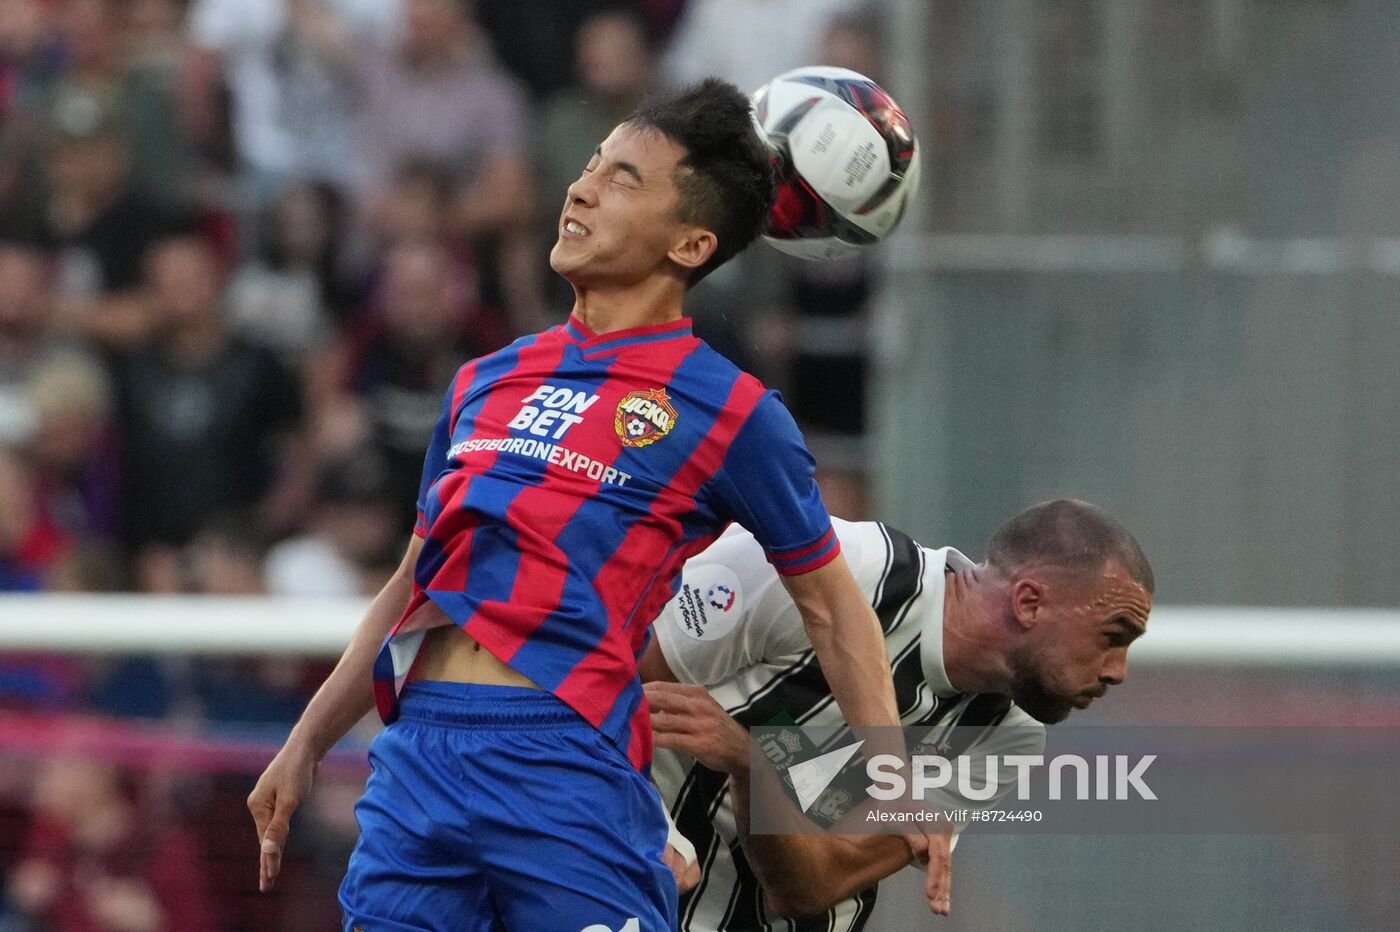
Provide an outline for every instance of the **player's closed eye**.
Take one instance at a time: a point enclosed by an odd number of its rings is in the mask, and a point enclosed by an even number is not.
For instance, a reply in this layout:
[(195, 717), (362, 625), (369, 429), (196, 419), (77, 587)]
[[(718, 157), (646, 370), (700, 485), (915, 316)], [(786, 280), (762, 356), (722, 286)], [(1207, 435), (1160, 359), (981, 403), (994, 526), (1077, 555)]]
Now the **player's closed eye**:
[(1135, 640), (1140, 632), (1119, 621), (1115, 627), (1108, 629), (1105, 633), (1111, 646), (1117, 647), (1122, 646), (1127, 646)]

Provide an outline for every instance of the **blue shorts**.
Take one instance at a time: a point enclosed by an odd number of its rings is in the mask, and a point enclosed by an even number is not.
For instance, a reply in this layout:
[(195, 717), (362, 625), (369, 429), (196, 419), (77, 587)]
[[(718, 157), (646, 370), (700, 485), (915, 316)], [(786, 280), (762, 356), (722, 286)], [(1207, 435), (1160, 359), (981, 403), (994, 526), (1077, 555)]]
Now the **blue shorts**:
[(400, 718), (375, 738), (370, 750), (372, 774), (356, 809), (360, 832), (340, 893), (345, 929), (474, 932), (661, 932), (677, 926), (677, 888), (672, 872), (660, 861), (668, 832), (657, 793), (615, 745), (552, 694), (527, 688), (413, 681), (402, 692)]

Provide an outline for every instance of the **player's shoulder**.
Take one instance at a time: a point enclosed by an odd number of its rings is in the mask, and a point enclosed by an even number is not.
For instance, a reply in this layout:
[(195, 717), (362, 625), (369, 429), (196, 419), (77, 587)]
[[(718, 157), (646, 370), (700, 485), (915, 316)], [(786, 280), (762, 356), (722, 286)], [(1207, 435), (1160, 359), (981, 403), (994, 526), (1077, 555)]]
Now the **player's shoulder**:
[(888, 563), (893, 537), (902, 533), (880, 522), (868, 520), (860, 521), (847, 520), (832, 515), (832, 525), (841, 546), (842, 554), (853, 570), (867, 565), (878, 569)]
[(709, 396), (725, 402), (728, 406), (752, 409), (769, 392), (758, 378), (742, 369), (700, 337), (690, 337), (685, 342), (686, 362), (676, 370), (677, 380), (689, 383), (689, 387), (713, 393), (716, 389), (725, 391), (724, 397)]
[(554, 327), (543, 331), (519, 336), (506, 345), (485, 354), (468, 359), (458, 368), (455, 381), (471, 376), (479, 370), (485, 369), (499, 375), (498, 370), (519, 361), (523, 352), (533, 347), (545, 347), (562, 339), (561, 332), (563, 327)]

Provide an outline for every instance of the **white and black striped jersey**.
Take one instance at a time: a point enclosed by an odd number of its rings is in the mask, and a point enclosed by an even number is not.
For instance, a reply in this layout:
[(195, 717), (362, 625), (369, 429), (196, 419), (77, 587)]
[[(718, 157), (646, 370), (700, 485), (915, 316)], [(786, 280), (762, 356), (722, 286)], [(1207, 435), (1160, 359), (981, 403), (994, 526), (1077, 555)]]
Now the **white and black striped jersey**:
[[(653, 626), (660, 648), (677, 679), (706, 686), (718, 702), (746, 728), (782, 721), (802, 725), (840, 725), (843, 719), (807, 638), (801, 616), (758, 544), (749, 533), (734, 525), (706, 550), (686, 563), (677, 592)], [(885, 635), (901, 721), (907, 726), (983, 726), (970, 748), (997, 754), (1041, 754), (1044, 746), (1044, 729), (1004, 696), (959, 694), (949, 682), (941, 659), (945, 572), (973, 565), (953, 548), (933, 550), (921, 547), (902, 532), (874, 522), (835, 521), (844, 557), (874, 608)], [(793, 920), (771, 914), (738, 840), (725, 775), (706, 769), (685, 755), (658, 749), (652, 773), (681, 833), (694, 842), (704, 875), (698, 887), (680, 899), (680, 927), (687, 932), (756, 932), (760, 930), (856, 932), (867, 924), (877, 891), (873, 886), (819, 916)], [(1012, 779), (999, 786), (999, 796), (1015, 785)]]

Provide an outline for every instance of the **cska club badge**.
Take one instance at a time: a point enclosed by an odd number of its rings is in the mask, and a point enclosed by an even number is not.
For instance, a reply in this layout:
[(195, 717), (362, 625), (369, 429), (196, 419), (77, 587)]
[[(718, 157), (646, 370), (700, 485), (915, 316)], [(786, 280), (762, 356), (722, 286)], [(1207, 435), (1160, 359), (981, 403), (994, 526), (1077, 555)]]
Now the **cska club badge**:
[(615, 419), (615, 429), (620, 442), (627, 447), (643, 447), (655, 442), (668, 434), (677, 420), (677, 413), (664, 389), (632, 390), (618, 404)]

